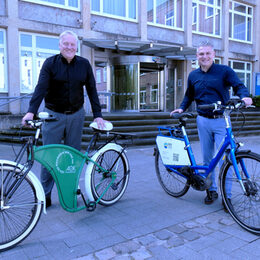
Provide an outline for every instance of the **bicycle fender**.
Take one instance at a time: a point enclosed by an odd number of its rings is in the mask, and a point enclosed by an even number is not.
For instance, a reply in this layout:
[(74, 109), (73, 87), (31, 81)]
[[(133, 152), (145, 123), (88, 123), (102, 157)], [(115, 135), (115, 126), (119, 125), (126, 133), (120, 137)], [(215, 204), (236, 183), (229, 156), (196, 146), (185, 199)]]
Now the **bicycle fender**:
[[(41, 183), (36, 175), (31, 171), (29, 171), (27, 175), (27, 176), (30, 180), (35, 188), (37, 199), (41, 201), (44, 205), (43, 211), (46, 215), (46, 207), (45, 194)], [(23, 165), (19, 164), (17, 165), (17, 163), (13, 161), (5, 160), (0, 160), (0, 165), (3, 164), (8, 164), (13, 166), (18, 166), (21, 170), (23, 167)]]
[[(85, 188), (87, 196), (90, 201), (94, 201), (94, 197), (91, 190), (91, 173), (93, 169), (94, 165), (95, 166), (93, 162), (90, 161), (87, 166), (85, 173)], [(94, 154), (91, 158), (94, 162), (97, 159), (100, 154), (107, 150), (112, 149), (117, 150), (115, 151), (121, 152), (123, 148), (119, 145), (114, 143), (109, 143), (103, 147)]]

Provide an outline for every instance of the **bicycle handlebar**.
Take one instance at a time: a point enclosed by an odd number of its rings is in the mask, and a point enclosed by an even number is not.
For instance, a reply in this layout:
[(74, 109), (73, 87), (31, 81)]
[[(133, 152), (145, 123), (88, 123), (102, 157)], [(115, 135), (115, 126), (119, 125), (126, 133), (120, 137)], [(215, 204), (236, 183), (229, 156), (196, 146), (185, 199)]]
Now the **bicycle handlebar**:
[(243, 100), (239, 99), (230, 99), (227, 104), (228, 105), (222, 105), (220, 100), (216, 103), (202, 105), (198, 105), (198, 109), (205, 110), (211, 110), (215, 111), (224, 110), (238, 110), (246, 107), (245, 102)]

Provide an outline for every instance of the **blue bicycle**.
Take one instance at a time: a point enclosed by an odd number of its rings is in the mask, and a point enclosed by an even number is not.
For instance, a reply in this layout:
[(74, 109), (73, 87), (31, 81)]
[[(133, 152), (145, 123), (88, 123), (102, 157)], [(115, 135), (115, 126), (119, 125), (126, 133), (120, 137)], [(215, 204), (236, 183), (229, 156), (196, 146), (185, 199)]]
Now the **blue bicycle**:
[(200, 109), (211, 109), (215, 111), (223, 110), (226, 124), (226, 135), (216, 154), (208, 166), (197, 164), (185, 129), (186, 121), (195, 116), (191, 113), (180, 113), (173, 114), (173, 118), (178, 119), (180, 124), (174, 126), (158, 127), (159, 133), (156, 139), (155, 158), (155, 164), (157, 176), (162, 187), (168, 194), (174, 197), (181, 197), (189, 190), (190, 186), (199, 191), (207, 191), (211, 184), (210, 176), (212, 171), (217, 165), (222, 160), (219, 176), (219, 185), (224, 205), (235, 221), (242, 227), (248, 231), (260, 235), (260, 156), (260, 155), (247, 150), (240, 150), (240, 145), (236, 140), (233, 134), (230, 119), (230, 114), (234, 111), (240, 111), (242, 114), (241, 108), (245, 107), (243, 101), (239, 100), (230, 100), (229, 104), (224, 106), (219, 103), (199, 106)]

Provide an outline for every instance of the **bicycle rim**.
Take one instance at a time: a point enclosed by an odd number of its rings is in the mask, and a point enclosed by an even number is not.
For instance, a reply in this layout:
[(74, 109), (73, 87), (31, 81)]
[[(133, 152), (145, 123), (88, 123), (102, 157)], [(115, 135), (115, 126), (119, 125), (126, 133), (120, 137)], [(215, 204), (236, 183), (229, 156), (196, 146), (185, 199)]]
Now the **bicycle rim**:
[(113, 204), (117, 202), (123, 195), (126, 189), (129, 179), (129, 168), (127, 159), (124, 153), (120, 154), (117, 150), (110, 149), (100, 154), (96, 160), (97, 164), (98, 164), (103, 168), (111, 172), (115, 172), (116, 174), (114, 182), (112, 182), (112, 178), (110, 173), (105, 173), (101, 171), (98, 166), (94, 166), (91, 174), (91, 187), (94, 199), (99, 201), (100, 205), (108, 206)]
[(186, 194), (190, 187), (186, 178), (185, 178), (166, 169), (166, 168), (163, 163), (160, 155), (157, 148), (157, 150), (155, 156), (155, 164), (156, 172), (159, 182), (165, 191), (170, 195), (174, 197), (180, 197)]
[[(221, 189), (222, 197), (227, 208), (229, 212), (235, 221), (241, 226), (248, 231), (256, 234), (260, 234), (260, 167), (260, 156), (256, 154), (252, 153), (239, 153), (236, 157), (238, 164), (239, 171), (246, 189), (247, 190), (247, 194), (244, 193), (238, 180), (235, 174), (232, 164), (227, 162), (223, 167), (223, 171), (221, 174)], [(250, 176), (250, 182), (242, 169), (241, 164), (244, 164), (246, 169)]]
[[(4, 251), (13, 247), (19, 243), (28, 236), (37, 224), (41, 214), (43, 206), (41, 202), (39, 202), (36, 196), (36, 192), (33, 184), (27, 176), (20, 185), (9, 200), (4, 199), (4, 205), (6, 208), (0, 210), (0, 251)], [(14, 174), (15, 170), (17, 174), (19, 170), (14, 168), (16, 167), (9, 165), (4, 165), (1, 167), (0, 178), (2, 184), (2, 172), (3, 174), (3, 180), (5, 180), (7, 175)], [(1, 189), (6, 191), (8, 187), (10, 187), (15, 179), (13, 176), (8, 183), (4, 182), (4, 189), (1, 185)]]

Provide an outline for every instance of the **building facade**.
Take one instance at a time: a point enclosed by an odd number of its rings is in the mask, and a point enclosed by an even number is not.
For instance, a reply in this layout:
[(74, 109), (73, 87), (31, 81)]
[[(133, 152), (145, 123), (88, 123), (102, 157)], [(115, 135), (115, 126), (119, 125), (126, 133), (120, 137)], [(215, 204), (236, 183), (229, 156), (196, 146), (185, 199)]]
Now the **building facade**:
[[(228, 65), (235, 70), (252, 95), (260, 95), (260, 68), (259, 59), (260, 43), (259, 39), (260, 29), (260, 22), (257, 18), (260, 13), (260, 2), (255, 0), (77, 0), (0, 0), (0, 112), (24, 113), (27, 111), (29, 99), (37, 83), (39, 73), (44, 60), (48, 57), (59, 52), (58, 45), (58, 35), (65, 30), (73, 30), (79, 37), (78, 55), (88, 58), (93, 67), (103, 111), (170, 111), (179, 106), (187, 86), (187, 77), (190, 71), (197, 67), (196, 56), (196, 48), (201, 41), (210, 41), (215, 46), (216, 52), (215, 62)], [(86, 110), (90, 110), (87, 101)]]

